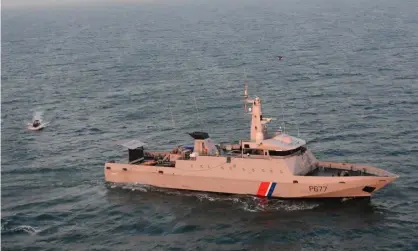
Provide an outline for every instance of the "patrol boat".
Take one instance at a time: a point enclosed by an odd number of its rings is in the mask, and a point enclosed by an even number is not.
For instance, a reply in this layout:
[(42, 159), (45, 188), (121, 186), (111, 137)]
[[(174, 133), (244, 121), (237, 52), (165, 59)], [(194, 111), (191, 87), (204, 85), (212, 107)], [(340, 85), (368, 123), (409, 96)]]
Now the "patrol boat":
[(248, 85), (244, 89), (245, 109), (251, 113), (251, 123), (250, 138), (241, 140), (236, 144), (216, 144), (206, 132), (193, 132), (188, 134), (194, 139), (194, 145), (190, 147), (180, 146), (165, 152), (149, 151), (144, 149), (145, 145), (140, 139), (121, 140), (116, 143), (129, 149), (129, 159), (127, 163), (106, 162), (104, 169), (105, 180), (110, 183), (131, 184), (142, 184), (162, 188), (257, 196), (272, 198), (343, 198), (370, 197), (373, 193), (384, 187), (399, 177), (393, 173), (368, 165), (343, 163), (318, 160), (307, 146), (306, 141), (279, 131), (269, 136), (266, 125), (273, 119), (263, 117), (260, 97), (248, 98)]

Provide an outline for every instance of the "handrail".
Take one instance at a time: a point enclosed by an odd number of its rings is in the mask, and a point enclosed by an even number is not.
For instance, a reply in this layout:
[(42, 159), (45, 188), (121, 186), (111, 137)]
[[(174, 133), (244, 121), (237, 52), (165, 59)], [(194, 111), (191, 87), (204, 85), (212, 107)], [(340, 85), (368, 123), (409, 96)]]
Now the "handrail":
[(364, 171), (364, 172), (378, 176), (397, 177), (399, 177), (398, 176), (390, 172), (371, 166), (367, 165), (355, 164), (339, 162), (322, 161), (318, 161), (317, 163), (316, 161), (316, 166), (321, 167), (327, 167), (346, 170), (349, 168), (354, 171)]

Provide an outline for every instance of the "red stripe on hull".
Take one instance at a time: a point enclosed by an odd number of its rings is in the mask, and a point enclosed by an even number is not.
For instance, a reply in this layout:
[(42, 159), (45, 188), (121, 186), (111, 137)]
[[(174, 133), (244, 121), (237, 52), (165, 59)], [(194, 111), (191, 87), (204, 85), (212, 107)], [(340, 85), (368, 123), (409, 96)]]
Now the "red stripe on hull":
[(261, 183), (258, 190), (257, 195), (258, 196), (266, 197), (265, 196), (266, 194), (270, 184), (270, 182), (261, 182)]

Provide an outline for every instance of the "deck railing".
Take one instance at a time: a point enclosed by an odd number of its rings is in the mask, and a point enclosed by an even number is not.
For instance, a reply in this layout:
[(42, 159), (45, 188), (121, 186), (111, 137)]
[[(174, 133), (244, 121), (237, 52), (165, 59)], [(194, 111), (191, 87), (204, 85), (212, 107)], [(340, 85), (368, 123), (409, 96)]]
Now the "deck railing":
[(366, 165), (354, 164), (348, 163), (336, 162), (320, 161), (316, 163), (316, 166), (321, 167), (327, 167), (346, 170), (349, 169), (353, 171), (359, 171), (364, 172), (378, 176), (396, 176), (396, 175), (387, 171), (379, 169), (375, 167)]

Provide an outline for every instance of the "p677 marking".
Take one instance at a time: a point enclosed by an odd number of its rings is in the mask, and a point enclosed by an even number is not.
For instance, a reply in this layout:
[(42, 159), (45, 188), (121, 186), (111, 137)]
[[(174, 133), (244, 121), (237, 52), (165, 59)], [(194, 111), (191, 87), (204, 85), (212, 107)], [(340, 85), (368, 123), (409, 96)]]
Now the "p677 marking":
[(309, 186), (309, 191), (312, 192), (312, 191), (315, 192), (325, 192), (327, 190), (327, 186)]

